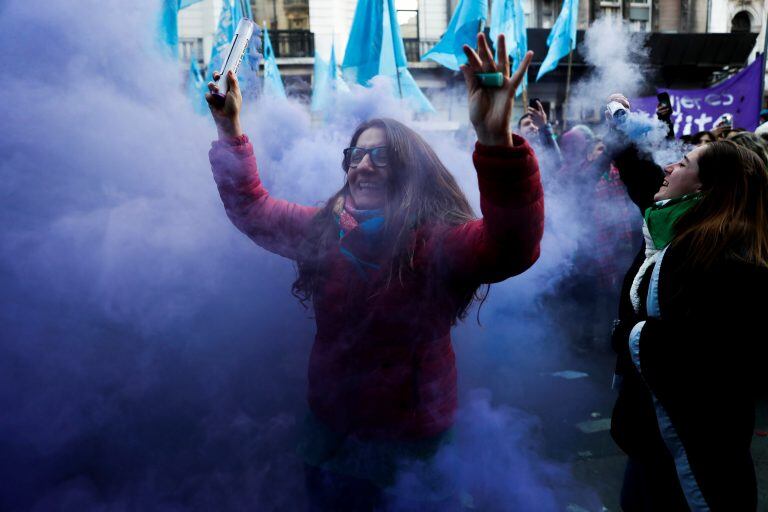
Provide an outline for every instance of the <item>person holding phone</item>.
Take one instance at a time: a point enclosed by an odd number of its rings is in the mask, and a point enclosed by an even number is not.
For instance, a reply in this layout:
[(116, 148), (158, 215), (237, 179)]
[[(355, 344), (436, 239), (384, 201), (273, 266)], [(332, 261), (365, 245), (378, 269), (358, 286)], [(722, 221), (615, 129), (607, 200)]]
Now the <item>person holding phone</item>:
[[(523, 272), (538, 259), (543, 228), (543, 195), (536, 157), (526, 141), (508, 130), (516, 90), (533, 56), (531, 51), (512, 76), (503, 35), (497, 42), (499, 59), (495, 61), (484, 35), (478, 34), (478, 49), (464, 48), (468, 61), (462, 68), (468, 91), (469, 116), (478, 137), (473, 159), (477, 172), (483, 218), (475, 218), (466, 197), (431, 147), (414, 131), (394, 119), (372, 119), (357, 126), (342, 156), (343, 185), (319, 207), (303, 206), (271, 197), (260, 179), (251, 143), (238, 121), (242, 99), (235, 75), (228, 76), (230, 89), (222, 106), (208, 100), (220, 136), (209, 153), (214, 178), (227, 214), (236, 227), (262, 247), (296, 261), (298, 274), (292, 290), (299, 299), (312, 302), (317, 328), (308, 370), (308, 402), (310, 411), (301, 445), (311, 510), (373, 510), (387, 500), (383, 490), (395, 482), (399, 464), (412, 460), (427, 460), (449, 439), (457, 404), (457, 373), (450, 333), (452, 325), (463, 318), (483, 287)], [(484, 85), (481, 76), (495, 77), (498, 86)]]
[(537, 153), (541, 164), (548, 171), (553, 171), (559, 168), (562, 164), (562, 154), (545, 110), (542, 104), (538, 98), (530, 98), (526, 113), (518, 120), (518, 132), (533, 146)]

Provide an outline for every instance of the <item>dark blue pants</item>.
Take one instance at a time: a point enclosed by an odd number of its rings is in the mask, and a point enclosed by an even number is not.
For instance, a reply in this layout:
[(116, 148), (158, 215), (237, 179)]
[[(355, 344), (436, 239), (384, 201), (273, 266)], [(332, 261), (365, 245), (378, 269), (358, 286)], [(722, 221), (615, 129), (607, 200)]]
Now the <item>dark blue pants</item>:
[(382, 510), (383, 500), (383, 492), (379, 487), (368, 481), (334, 473), (309, 465), (305, 465), (305, 482), (308, 500), (308, 512), (372, 512)]
[(688, 512), (689, 508), (679, 483), (673, 460), (669, 459), (654, 461), (641, 460), (630, 458), (627, 463), (621, 494), (621, 507), (624, 512)]

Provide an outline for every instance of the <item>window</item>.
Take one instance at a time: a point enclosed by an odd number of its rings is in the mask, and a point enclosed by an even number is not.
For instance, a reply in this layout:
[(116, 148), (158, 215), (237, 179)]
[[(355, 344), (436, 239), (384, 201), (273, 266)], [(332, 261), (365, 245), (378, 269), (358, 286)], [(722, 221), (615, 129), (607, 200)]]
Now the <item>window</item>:
[(199, 37), (179, 37), (180, 58), (185, 62), (189, 62), (194, 59), (202, 66), (204, 61), (203, 48), (203, 38)]
[(418, 0), (396, 0), (395, 4), (397, 21), (400, 29), (401, 35), (404, 39), (419, 39), (419, 31)]
[(733, 18), (731, 24), (731, 33), (747, 33), (751, 31), (751, 19), (749, 13), (745, 11), (739, 11)]
[(523, 9), (525, 17), (525, 27), (531, 28), (535, 26), (533, 22), (535, 18), (533, 0), (523, 0)]
[(251, 0), (254, 19), (259, 21), (263, 20), (267, 21), (269, 30), (309, 30), (309, 0)]
[(601, 3), (601, 7), (600, 12), (602, 16), (611, 20), (619, 20), (623, 19), (621, 8), (621, 4), (617, 2), (615, 3), (603, 1)]
[(540, 9), (538, 14), (539, 18), (539, 26), (542, 28), (551, 28), (559, 14), (559, 10), (562, 2), (556, 2), (553, 0), (543, 0), (537, 5)]

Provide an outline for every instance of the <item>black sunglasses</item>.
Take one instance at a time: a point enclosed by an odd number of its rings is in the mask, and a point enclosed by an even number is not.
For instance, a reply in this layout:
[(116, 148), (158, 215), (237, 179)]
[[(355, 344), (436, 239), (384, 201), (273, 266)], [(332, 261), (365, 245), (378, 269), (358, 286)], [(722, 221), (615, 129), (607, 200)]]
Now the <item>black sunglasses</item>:
[(345, 170), (351, 167), (355, 167), (361, 163), (366, 154), (370, 154), (371, 162), (377, 167), (384, 167), (389, 165), (389, 155), (387, 146), (380, 146), (378, 147), (371, 148), (349, 147), (343, 150), (344, 158), (344, 166)]

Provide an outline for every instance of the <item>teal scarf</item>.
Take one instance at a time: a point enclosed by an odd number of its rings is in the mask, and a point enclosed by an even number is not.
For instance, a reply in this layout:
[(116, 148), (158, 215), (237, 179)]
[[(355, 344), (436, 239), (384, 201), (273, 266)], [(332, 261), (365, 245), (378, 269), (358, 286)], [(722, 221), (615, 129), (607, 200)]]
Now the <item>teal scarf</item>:
[(380, 265), (374, 261), (380, 256), (384, 219), (383, 210), (360, 210), (351, 206), (347, 198), (343, 198), (334, 206), (334, 216), (339, 232), (340, 251), (349, 261), (353, 263), (362, 276), (367, 277), (369, 271), (379, 270)]
[(675, 225), (680, 218), (693, 207), (702, 196), (701, 193), (694, 193), (685, 195), (681, 197), (657, 202), (652, 206), (646, 209), (644, 218), (655, 247), (660, 250), (668, 245), (675, 235)]

